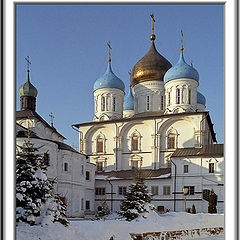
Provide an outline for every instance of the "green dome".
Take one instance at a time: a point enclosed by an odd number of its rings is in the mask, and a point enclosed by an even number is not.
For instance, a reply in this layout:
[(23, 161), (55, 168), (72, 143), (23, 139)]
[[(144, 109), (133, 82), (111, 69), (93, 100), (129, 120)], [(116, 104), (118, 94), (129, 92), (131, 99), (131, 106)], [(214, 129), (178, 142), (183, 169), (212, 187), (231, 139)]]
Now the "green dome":
[(25, 96), (36, 97), (38, 93), (37, 89), (30, 83), (29, 71), (28, 70), (27, 78), (27, 82), (20, 86), (19, 91), (20, 97)]

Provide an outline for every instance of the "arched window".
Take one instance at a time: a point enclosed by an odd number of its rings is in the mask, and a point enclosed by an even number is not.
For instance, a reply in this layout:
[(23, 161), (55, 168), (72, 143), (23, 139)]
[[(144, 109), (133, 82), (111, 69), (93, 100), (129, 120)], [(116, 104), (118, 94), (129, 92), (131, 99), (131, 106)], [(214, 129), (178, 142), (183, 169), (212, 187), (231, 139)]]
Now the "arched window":
[(132, 169), (136, 169), (141, 168), (142, 162), (142, 157), (138, 155), (134, 155), (130, 156), (129, 160), (130, 166)]
[(103, 133), (102, 135), (101, 131), (96, 138), (96, 151), (97, 155), (99, 153), (104, 153), (105, 151), (105, 143), (106, 139), (104, 135)]
[(133, 151), (138, 151), (139, 149), (139, 137), (134, 135), (133, 137), (132, 135), (132, 145), (131, 143), (132, 147), (131, 146), (132, 150)]
[(166, 148), (169, 149), (173, 149), (177, 148), (177, 142), (178, 134), (177, 130), (172, 127), (171, 126), (171, 130), (170, 128), (166, 135)]
[(171, 94), (172, 93), (168, 92), (168, 106), (170, 106), (171, 102)]
[(169, 136), (168, 134), (167, 143), (167, 148), (170, 149), (174, 149), (175, 147), (175, 140), (176, 136), (172, 134), (170, 134)]
[(113, 97), (113, 111), (116, 111), (116, 97)]
[(131, 136), (131, 151), (140, 151), (141, 141), (140, 142), (141, 136), (140, 134), (136, 129)]
[(104, 139), (102, 138), (98, 138), (97, 141), (97, 153), (103, 153), (104, 147), (103, 149), (104, 145), (103, 147), (104, 143)]
[(105, 97), (103, 95), (101, 98), (101, 111), (105, 111)]
[(146, 110), (149, 111), (150, 109), (150, 96), (147, 96), (146, 99)]
[(165, 97), (161, 96), (161, 110), (163, 110), (164, 106), (164, 98)]
[(191, 90), (189, 88), (188, 93), (188, 104), (191, 104)]
[(176, 96), (176, 103), (179, 104), (180, 104), (180, 89), (177, 89)]

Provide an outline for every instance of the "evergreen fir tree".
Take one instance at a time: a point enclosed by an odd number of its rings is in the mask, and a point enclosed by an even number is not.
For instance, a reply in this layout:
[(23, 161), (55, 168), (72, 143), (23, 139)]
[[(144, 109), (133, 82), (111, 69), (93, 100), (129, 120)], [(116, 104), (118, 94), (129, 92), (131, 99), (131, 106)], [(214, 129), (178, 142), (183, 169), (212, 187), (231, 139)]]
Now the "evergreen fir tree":
[(146, 207), (146, 203), (150, 203), (151, 199), (150, 195), (147, 190), (147, 186), (144, 184), (144, 180), (141, 175), (141, 171), (140, 170), (136, 170), (136, 172), (134, 180), (134, 184), (131, 184), (128, 191), (126, 193), (125, 198), (122, 202), (120, 207), (120, 211), (119, 213), (120, 215), (125, 217), (127, 221), (130, 221), (138, 217), (140, 213), (146, 212), (147, 211)]
[(212, 189), (209, 196), (209, 202), (208, 209), (208, 213), (217, 213), (217, 207), (216, 209), (217, 203), (217, 195), (215, 194), (213, 189)]
[(21, 146), (17, 146), (16, 163), (16, 222), (23, 222), (27, 223), (31, 225), (42, 224), (48, 224), (50, 219), (51, 222), (55, 222), (57, 221), (65, 225), (69, 225), (65, 214), (66, 209), (58, 195), (54, 194), (54, 185), (55, 181), (48, 179), (46, 174), (47, 166), (44, 162), (44, 156), (37, 153), (40, 150), (37, 148), (28, 140)]
[(99, 205), (99, 210), (97, 215), (98, 217), (102, 217), (106, 216), (110, 214), (110, 211), (105, 199), (103, 199), (100, 201), (102, 202), (100, 207)]
[(196, 214), (196, 209), (194, 203), (192, 206), (191, 212), (192, 214)]

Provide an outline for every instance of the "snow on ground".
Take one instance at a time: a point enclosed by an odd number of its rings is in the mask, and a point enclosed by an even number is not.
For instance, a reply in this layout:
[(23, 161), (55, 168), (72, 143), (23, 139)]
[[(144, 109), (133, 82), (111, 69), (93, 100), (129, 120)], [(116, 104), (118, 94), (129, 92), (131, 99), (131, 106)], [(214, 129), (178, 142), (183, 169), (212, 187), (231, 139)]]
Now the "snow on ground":
[[(209, 227), (224, 227), (224, 214), (191, 214), (183, 212), (181, 213), (171, 213), (159, 214), (152, 210), (150, 213), (144, 214), (146, 218), (140, 217), (137, 219), (130, 222), (120, 219), (116, 220), (114, 215), (110, 216), (105, 220), (97, 220), (93, 221), (89, 220), (75, 221), (71, 221), (69, 226), (65, 227), (58, 223), (47, 226), (27, 226), (21, 225), (17, 227), (17, 240), (94, 240), (109, 240), (110, 237), (114, 236), (114, 240), (131, 240), (129, 233), (158, 232), (162, 231), (187, 230)], [(224, 240), (223, 234), (222, 236), (208, 237), (200, 238), (203, 240), (209, 239), (210, 240)]]

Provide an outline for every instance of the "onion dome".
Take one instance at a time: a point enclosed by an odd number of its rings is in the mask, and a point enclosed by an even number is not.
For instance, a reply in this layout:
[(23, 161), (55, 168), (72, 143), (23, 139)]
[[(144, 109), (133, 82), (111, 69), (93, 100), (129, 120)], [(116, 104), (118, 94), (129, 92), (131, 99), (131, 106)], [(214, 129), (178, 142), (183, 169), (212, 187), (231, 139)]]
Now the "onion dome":
[(131, 85), (129, 85), (129, 91), (127, 95), (125, 95), (124, 99), (123, 110), (134, 110), (134, 97), (132, 92)]
[(149, 81), (153, 81), (155, 80), (159, 81), (163, 81), (164, 76), (168, 69), (172, 67), (171, 63), (160, 54), (158, 52), (156, 49), (154, 42), (155, 38), (156, 38), (154, 34), (152, 34), (150, 38), (151, 40), (151, 46), (149, 50), (145, 56), (137, 62), (133, 68), (131, 76), (131, 85), (134, 86), (139, 83)]
[(199, 80), (199, 75), (196, 69), (186, 63), (184, 59), (183, 53), (181, 51), (180, 57), (176, 65), (169, 69), (166, 73), (164, 77), (164, 81), (167, 82), (174, 79), (178, 79), (182, 78), (193, 79), (197, 81)]
[(202, 105), (206, 106), (206, 99), (203, 94), (202, 94), (199, 92), (197, 92), (197, 102), (198, 104), (202, 104)]
[(96, 82), (94, 84), (94, 91), (103, 88), (114, 88), (119, 89), (123, 91), (125, 90), (125, 86), (123, 82), (113, 73), (111, 66), (111, 59), (109, 59), (108, 64), (107, 70), (106, 71), (103, 76), (96, 80)]
[(29, 70), (27, 70), (27, 82), (20, 86), (19, 91), (20, 97), (26, 97), (24, 96), (35, 97), (35, 99), (38, 93), (37, 89), (30, 83)]

